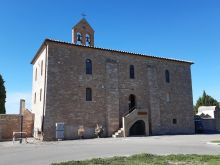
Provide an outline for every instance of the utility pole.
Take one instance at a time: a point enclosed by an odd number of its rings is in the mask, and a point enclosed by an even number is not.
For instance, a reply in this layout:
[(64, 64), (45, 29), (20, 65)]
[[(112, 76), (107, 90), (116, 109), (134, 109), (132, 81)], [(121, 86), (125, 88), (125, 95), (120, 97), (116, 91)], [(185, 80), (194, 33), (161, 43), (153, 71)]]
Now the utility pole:
[(23, 125), (23, 115), (21, 113), (20, 120), (20, 133), (21, 131), (20, 136), (20, 145), (22, 143), (22, 139)]

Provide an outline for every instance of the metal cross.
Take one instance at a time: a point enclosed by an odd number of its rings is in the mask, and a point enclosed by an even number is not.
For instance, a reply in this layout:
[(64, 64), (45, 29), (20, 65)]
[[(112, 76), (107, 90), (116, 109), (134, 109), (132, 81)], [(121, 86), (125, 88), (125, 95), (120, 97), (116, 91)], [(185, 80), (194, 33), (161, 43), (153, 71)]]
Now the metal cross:
[(83, 13), (80, 15), (84, 18), (87, 16), (85, 15), (87, 14)]

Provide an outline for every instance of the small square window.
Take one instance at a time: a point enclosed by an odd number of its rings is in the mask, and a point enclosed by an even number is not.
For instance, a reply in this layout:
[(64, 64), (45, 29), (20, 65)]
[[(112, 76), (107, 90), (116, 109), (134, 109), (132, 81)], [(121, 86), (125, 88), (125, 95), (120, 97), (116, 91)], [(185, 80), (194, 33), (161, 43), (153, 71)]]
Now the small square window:
[(177, 119), (173, 119), (173, 124), (177, 124)]

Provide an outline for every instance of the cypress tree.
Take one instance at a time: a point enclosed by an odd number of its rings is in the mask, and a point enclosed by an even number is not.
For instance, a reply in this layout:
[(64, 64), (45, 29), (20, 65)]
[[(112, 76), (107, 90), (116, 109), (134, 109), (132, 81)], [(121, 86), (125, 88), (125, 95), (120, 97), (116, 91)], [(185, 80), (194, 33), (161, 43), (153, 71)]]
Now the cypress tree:
[(0, 114), (5, 114), (6, 112), (5, 108), (6, 96), (6, 92), (4, 84), (5, 81), (3, 79), (1, 73), (0, 76)]
[(218, 107), (219, 105), (217, 100), (212, 97), (208, 95), (207, 95), (205, 91), (203, 91), (203, 95), (200, 97), (199, 98), (197, 101), (195, 106), (194, 107), (194, 112), (197, 113), (198, 111), (199, 106), (216, 106)]

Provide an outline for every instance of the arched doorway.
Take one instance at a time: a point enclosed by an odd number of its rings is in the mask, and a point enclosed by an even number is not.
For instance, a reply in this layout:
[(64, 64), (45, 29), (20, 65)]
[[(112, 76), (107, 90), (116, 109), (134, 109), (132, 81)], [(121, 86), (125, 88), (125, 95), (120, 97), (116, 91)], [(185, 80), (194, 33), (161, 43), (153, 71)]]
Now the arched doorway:
[(141, 136), (146, 135), (145, 126), (145, 122), (141, 120), (139, 120), (135, 122), (129, 130), (129, 136)]
[(129, 112), (130, 112), (135, 109), (136, 105), (136, 99), (135, 95), (131, 94), (129, 97)]

